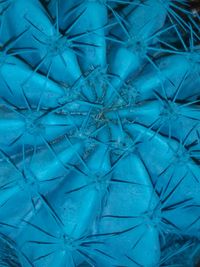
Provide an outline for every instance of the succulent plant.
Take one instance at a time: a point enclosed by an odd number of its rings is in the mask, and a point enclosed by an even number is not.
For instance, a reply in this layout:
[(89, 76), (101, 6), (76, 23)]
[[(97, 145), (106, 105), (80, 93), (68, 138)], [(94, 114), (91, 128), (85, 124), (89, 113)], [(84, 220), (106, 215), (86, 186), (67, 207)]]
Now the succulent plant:
[(199, 104), (200, 90), (200, 29), (198, 9), (186, 0), (5, 0), (0, 0), (0, 217), (0, 266), (45, 267), (95, 267), (120, 267), (197, 266), (200, 256), (200, 110)]

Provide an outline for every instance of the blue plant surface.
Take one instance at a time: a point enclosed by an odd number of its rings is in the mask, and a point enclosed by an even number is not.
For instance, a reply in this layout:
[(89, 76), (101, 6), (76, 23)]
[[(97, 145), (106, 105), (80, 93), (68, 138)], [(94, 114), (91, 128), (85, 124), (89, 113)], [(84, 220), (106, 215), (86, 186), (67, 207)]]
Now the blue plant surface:
[(191, 8), (191, 1), (183, 0), (10, 0), (0, 0), (0, 266), (21, 267), (157, 267), (195, 267), (200, 259), (200, 55), (200, 15)]

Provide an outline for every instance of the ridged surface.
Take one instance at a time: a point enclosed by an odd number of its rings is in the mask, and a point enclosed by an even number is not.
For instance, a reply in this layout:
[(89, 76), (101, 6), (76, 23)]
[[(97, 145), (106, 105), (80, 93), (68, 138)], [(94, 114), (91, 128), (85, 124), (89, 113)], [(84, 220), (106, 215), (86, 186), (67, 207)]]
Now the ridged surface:
[(121, 267), (196, 266), (200, 258), (200, 152), (200, 110), (199, 105), (200, 87), (199, 16), (197, 10), (190, 6), (190, 1), (182, 0), (75, 0), (0, 0), (0, 226), (0, 266), (69, 267)]

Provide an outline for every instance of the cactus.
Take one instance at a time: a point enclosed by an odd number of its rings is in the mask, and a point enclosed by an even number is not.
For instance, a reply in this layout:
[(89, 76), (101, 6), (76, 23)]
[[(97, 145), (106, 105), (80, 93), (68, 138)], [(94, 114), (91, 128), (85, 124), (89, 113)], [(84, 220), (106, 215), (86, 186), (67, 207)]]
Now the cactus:
[(200, 124), (199, 92), (200, 82), (199, 14), (190, 1), (184, 0), (48, 0), (0, 0), (0, 266), (45, 267), (85, 267), (89, 266), (102, 267), (120, 266), (129, 267), (187, 266), (192, 267), (198, 266), (200, 259)]

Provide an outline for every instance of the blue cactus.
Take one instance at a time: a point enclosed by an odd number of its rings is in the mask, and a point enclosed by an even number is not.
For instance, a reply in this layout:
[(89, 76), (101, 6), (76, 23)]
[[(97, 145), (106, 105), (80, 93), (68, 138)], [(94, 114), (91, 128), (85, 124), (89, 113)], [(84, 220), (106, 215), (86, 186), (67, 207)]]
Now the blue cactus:
[(85, 267), (89, 266), (102, 267), (120, 266), (127, 267), (146, 267), (171, 266), (196, 267), (200, 259), (200, 116), (199, 99), (200, 77), (199, 33), (200, 27), (198, 9), (193, 10), (191, 1), (186, 0), (35, 0), (0, 0), (0, 266), (43, 267)]

